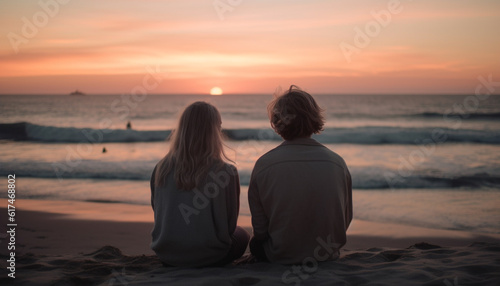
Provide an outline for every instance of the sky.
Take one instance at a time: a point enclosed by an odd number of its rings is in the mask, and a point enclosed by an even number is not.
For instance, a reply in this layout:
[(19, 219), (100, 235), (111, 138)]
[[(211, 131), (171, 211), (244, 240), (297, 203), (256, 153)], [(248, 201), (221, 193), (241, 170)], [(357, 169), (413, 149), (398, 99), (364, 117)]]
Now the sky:
[(500, 0), (443, 0), (439, 1), (413, 0), (207, 0), (28, 0), (18, 1), (0, 0), (0, 94), (66, 94), (76, 89), (89, 93), (106, 94), (128, 93), (138, 87), (147, 87), (148, 93), (207, 93), (216, 85), (226, 93), (271, 93), (280, 86), (285, 88), (293, 83), (313, 93), (343, 94), (370, 93), (411, 94), (453, 93), (462, 94), (473, 93), (478, 83), (478, 76), (500, 78)]

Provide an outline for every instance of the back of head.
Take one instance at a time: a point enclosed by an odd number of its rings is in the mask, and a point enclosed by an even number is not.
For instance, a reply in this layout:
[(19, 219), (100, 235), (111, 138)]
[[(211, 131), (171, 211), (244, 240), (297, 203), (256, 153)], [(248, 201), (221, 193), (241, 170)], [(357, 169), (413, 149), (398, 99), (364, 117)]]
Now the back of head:
[(182, 154), (187, 156), (190, 154), (202, 155), (202, 157), (210, 157), (210, 153), (217, 149), (220, 142), (221, 123), (221, 118), (217, 109), (211, 104), (204, 102), (195, 102), (188, 106), (184, 111), (180, 118), (178, 126), (174, 132), (172, 137), (173, 143), (172, 149), (174, 149), (178, 155), (185, 152), (187, 154)]
[(205, 177), (211, 167), (216, 163), (222, 163), (225, 156), (223, 151), (223, 147), (221, 127), (221, 118), (217, 109), (211, 104), (204, 102), (195, 102), (187, 107), (181, 115), (177, 129), (172, 132), (170, 149), (168, 153), (160, 162), (157, 168), (155, 179), (158, 185), (165, 185), (165, 179), (170, 171), (174, 171), (174, 176), (178, 189), (190, 190), (198, 186)]
[(312, 134), (316, 134), (323, 130), (324, 120), (322, 113), (322, 110), (317, 104), (313, 97), (308, 93), (293, 85), (283, 94), (277, 96), (268, 106), (268, 112), (271, 124), (274, 130), (285, 140), (292, 140), (298, 138), (310, 137)]

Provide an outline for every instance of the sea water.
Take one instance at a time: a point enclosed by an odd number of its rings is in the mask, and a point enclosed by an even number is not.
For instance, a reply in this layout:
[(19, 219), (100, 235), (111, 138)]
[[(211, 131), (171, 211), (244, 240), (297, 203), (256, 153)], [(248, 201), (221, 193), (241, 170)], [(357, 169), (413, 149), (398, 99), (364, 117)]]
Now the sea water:
[[(325, 95), (314, 96), (324, 111), (326, 122), (325, 131), (313, 137), (344, 158), (352, 175), (354, 192), (354, 218), (383, 222), (390, 222), (444, 229), (457, 229), (500, 234), (500, 102), (500, 98), (492, 96), (471, 107), (469, 95)], [(270, 129), (266, 106), (273, 99), (272, 95), (248, 95), (217, 96), (193, 95), (148, 95), (143, 101), (133, 102), (120, 95), (97, 95), (77, 96), (55, 95), (0, 95), (0, 176), (16, 173), (18, 198), (112, 202), (135, 204), (150, 204), (149, 180), (154, 166), (168, 151), (168, 137), (184, 107), (197, 100), (209, 101), (221, 111), (224, 131), (227, 136), (226, 152), (238, 169), (242, 186), (241, 203), (241, 215), (250, 215), (246, 198), (249, 180), (253, 166), (258, 157), (280, 144), (281, 139)], [(125, 129), (129, 120), (133, 129)]]

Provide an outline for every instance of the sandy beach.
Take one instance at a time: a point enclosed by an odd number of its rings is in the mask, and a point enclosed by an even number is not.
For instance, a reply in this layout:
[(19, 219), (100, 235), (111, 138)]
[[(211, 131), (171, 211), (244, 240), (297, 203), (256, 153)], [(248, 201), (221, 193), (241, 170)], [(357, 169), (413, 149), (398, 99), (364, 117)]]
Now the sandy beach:
[[(336, 261), (316, 263), (310, 261), (296, 267), (262, 263), (230, 265), (225, 267), (193, 269), (163, 267), (149, 248), (151, 230), (153, 223), (152, 211), (149, 206), (87, 202), (24, 200), (18, 200), (16, 215), (16, 279), (2, 275), (1, 284), (15, 282), (14, 285), (319, 285), (496, 285), (500, 282), (500, 235), (471, 233), (462, 231), (441, 230), (354, 220), (348, 232), (348, 242), (341, 252), (341, 258)], [(3, 235), (1, 252), (2, 266), (8, 258), (5, 235)], [(251, 231), (250, 218), (241, 215), (239, 224)], [(1, 213), (8, 213), (3, 207)]]

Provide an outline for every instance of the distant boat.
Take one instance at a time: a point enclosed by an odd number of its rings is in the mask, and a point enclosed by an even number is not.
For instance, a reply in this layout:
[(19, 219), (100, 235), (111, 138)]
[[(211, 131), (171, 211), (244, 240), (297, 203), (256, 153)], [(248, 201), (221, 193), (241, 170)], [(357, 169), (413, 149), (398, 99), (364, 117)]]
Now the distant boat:
[(82, 92), (77, 89), (78, 90), (74, 90), (76, 91), (70, 93), (70, 95), (84, 95), (86, 94)]

